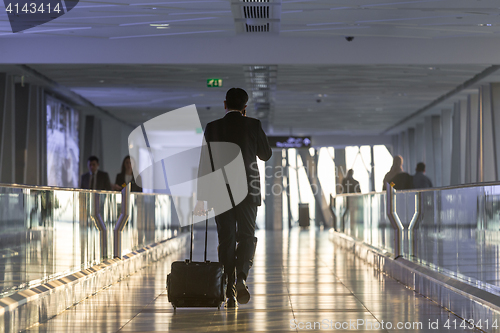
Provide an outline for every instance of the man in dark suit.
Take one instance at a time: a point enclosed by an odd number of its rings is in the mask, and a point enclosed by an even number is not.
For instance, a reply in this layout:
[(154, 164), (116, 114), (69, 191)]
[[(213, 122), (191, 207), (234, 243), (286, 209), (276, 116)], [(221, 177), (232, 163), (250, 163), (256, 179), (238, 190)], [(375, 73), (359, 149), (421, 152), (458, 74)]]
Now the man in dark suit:
[(111, 186), (110, 179), (108, 173), (98, 170), (99, 166), (99, 159), (95, 156), (89, 156), (87, 166), (88, 166), (89, 172), (81, 176), (80, 186), (82, 189), (105, 190), (111, 190)]
[[(212, 155), (216, 141), (236, 144), (240, 148), (246, 173), (246, 185), (248, 189), (248, 193), (241, 203), (234, 203), (229, 184), (227, 186), (233, 208), (222, 212), (215, 210), (219, 244), (219, 260), (224, 266), (228, 282), (226, 307), (237, 307), (236, 300), (240, 303), (244, 304), (248, 303), (250, 296), (246, 282), (249, 271), (252, 266), (257, 240), (255, 236), (255, 230), (257, 211), (257, 207), (261, 205), (260, 178), (256, 157), (266, 161), (271, 157), (272, 153), (267, 137), (262, 128), (261, 123), (258, 119), (246, 117), (246, 111), (248, 96), (244, 90), (239, 88), (231, 88), (227, 93), (224, 105), (227, 115), (206, 125), (204, 136), (208, 145), (212, 147)], [(215, 196), (215, 193), (202, 194), (198, 192), (198, 202), (195, 208), (195, 214), (200, 215), (204, 214), (204, 201), (207, 201), (210, 209), (210, 195)]]
[(425, 167), (426, 169), (425, 163), (421, 162), (419, 162), (416, 167), (416, 173), (413, 177), (413, 188), (415, 189), (428, 188), (433, 187), (431, 180), (425, 175)]
[(361, 191), (359, 182), (353, 178), (353, 173), (354, 173), (353, 169), (349, 169), (347, 175), (347, 177), (342, 180), (342, 193), (360, 193)]

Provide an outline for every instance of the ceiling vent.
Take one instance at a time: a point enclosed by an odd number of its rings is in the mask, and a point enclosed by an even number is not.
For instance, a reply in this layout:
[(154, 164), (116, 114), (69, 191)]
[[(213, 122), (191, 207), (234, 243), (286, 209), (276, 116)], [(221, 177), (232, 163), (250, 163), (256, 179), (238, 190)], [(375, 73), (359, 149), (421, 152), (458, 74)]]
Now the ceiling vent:
[(246, 26), (246, 32), (269, 32), (269, 23), (268, 23), (264, 25), (253, 25), (245, 24)]
[(268, 19), (269, 17), (269, 6), (243, 6), (244, 18), (247, 19)]
[(281, 0), (236, 0), (231, 3), (232, 12), (235, 22), (236, 31), (238, 34), (271, 33), (279, 33), (280, 28), (281, 8)]

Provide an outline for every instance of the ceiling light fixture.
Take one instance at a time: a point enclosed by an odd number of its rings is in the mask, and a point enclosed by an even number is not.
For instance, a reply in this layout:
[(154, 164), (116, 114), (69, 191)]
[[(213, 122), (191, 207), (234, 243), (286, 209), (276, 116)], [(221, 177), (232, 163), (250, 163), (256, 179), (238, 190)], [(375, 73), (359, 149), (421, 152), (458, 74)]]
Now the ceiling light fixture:
[(150, 24), (151, 27), (167, 27), (170, 25), (168, 24)]
[(488, 26), (489, 27), (493, 25), (491, 24), (479, 24), (477, 25), (483, 27)]

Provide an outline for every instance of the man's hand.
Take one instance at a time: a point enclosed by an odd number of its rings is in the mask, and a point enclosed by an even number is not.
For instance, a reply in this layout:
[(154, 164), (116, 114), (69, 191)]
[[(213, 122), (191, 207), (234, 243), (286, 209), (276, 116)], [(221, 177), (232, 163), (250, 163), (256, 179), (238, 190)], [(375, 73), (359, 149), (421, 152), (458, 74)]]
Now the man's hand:
[(203, 201), (197, 201), (197, 205), (196, 203), (194, 210), (194, 214), (198, 216), (202, 216), (206, 214), (207, 211), (205, 209), (205, 202)]

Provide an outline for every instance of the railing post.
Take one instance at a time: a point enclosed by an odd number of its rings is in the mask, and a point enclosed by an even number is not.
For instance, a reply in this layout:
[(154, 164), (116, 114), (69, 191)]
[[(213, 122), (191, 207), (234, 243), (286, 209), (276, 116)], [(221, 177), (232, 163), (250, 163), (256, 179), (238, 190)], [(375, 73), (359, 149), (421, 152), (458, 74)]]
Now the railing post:
[(394, 254), (395, 258), (401, 257), (402, 251), (402, 243), (404, 227), (402, 224), (396, 211), (396, 196), (395, 198), (396, 190), (388, 183), (386, 183), (386, 189), (387, 197), (386, 201), (387, 203), (387, 215), (389, 219), (394, 230), (394, 239), (395, 243), (394, 248)]
[(106, 226), (100, 213), (100, 193), (95, 192), (91, 198), (93, 198), (93, 204), (91, 210), (91, 219), (93, 220), (94, 224), (99, 231), (100, 242), (100, 246), (101, 258), (103, 259), (107, 258), (107, 231)]
[(129, 182), (126, 187), (122, 189), (121, 213), (115, 225), (114, 230), (114, 258), (121, 258), (122, 246), (121, 238), (121, 234), (125, 226), (129, 219), (130, 194), (131, 186)]
[(417, 250), (416, 239), (416, 238), (413, 233), (415, 228), (418, 228), (418, 225), (420, 221), (420, 217), (422, 209), (422, 207), (421, 192), (417, 192), (416, 194), (415, 192), (415, 212), (410, 222), (408, 230), (409, 248), (409, 252), (410, 257), (414, 256)]
[(336, 204), (336, 199), (331, 193), (330, 195), (330, 210), (332, 215), (333, 221), (333, 228), (335, 231), (339, 231), (337, 229), (337, 223)]
[(344, 212), (342, 213), (341, 226), (340, 225), (341, 232), (345, 234), (345, 221), (347, 217), (347, 216), (350, 212), (349, 211), (349, 197), (344, 195), (342, 199), (344, 203)]

